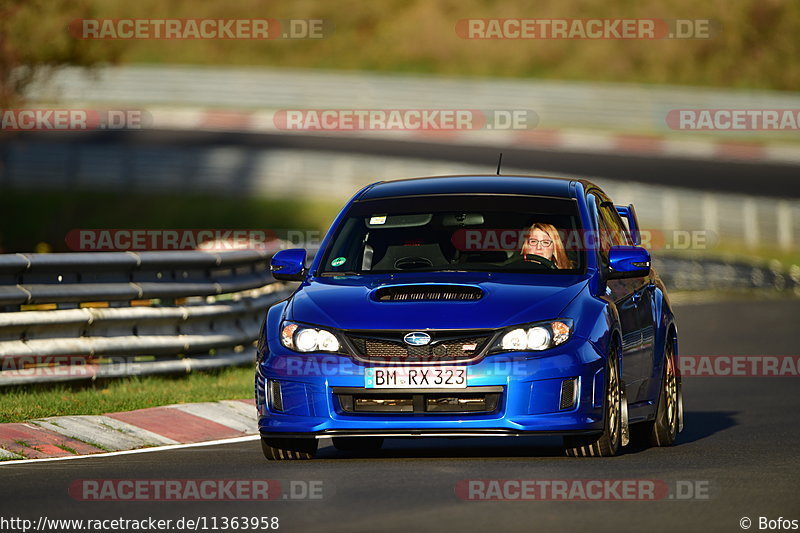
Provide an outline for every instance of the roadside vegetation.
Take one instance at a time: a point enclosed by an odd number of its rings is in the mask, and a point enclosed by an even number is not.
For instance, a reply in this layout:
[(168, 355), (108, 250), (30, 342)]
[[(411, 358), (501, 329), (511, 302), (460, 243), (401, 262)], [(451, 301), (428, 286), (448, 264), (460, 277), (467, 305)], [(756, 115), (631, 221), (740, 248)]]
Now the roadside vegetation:
[(235, 399), (253, 399), (253, 388), (254, 370), (249, 366), (173, 376), (148, 376), (99, 381), (92, 383), (76, 382), (72, 384), (19, 386), (0, 389), (0, 423), (17, 422), (46, 417), (68, 415), (95, 415), (181, 403), (202, 402)]
[[(173, 2), (112, 0), (103, 2), (103, 17), (186, 17), (303, 19), (316, 18), (332, 21), (336, 28), (330, 36), (320, 39), (257, 41), (235, 40), (158, 41), (142, 40), (126, 43), (125, 62), (210, 64), (215, 65), (269, 65), (291, 67), (483, 76), (649, 83), (796, 90), (800, 85), (800, 38), (800, 3), (793, 0), (711, 0), (705, 3), (694, 0), (614, 0), (602, 2), (591, 0), (505, 0), (497, 3), (480, 0), (387, 0), (375, 3), (358, 0), (313, 0), (266, 2), (259, 0)], [(455, 33), (458, 20), (472, 18), (581, 19), (583, 18), (710, 19), (717, 30), (711, 39), (623, 40), (464, 40)]]
[(181, 193), (148, 194), (144, 193), (75, 190), (69, 191), (5, 188), (0, 196), (0, 253), (44, 251), (64, 252), (70, 251), (64, 239), (71, 230), (82, 229), (238, 229), (279, 231), (284, 230), (312, 230), (324, 232), (341, 207), (340, 202), (299, 200), (288, 198), (264, 198), (260, 197)]
[[(91, 66), (112, 63), (161, 63), (207, 65), (267, 66), (437, 74), (442, 75), (512, 77), (789, 90), (800, 88), (800, 2), (789, 0), (711, 0), (703, 3), (695, 0), (611, 0), (599, 3), (593, 0), (505, 0), (499, 3), (482, 0), (386, 0), (377, 3), (360, 0), (280, 0), (180, 1), (137, 0), (1, 0), (0, 5), (0, 105), (12, 104), (34, 75), (54, 66), (73, 65)], [(321, 19), (334, 29), (318, 39), (79, 40), (72, 37), (67, 28), (72, 20), (95, 19), (200, 19)], [(640, 40), (610, 39), (577, 40), (573, 39), (464, 39), (455, 32), (459, 20), (481, 18), (564, 19), (611, 18), (710, 20), (712, 38)]]

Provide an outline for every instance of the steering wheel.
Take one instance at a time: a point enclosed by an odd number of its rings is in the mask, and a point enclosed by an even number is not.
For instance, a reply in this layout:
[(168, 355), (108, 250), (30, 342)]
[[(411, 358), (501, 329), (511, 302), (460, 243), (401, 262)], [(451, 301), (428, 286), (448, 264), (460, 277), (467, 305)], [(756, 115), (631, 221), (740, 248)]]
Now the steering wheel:
[(433, 262), (429, 259), (424, 257), (417, 257), (409, 256), (400, 258), (395, 261), (394, 266), (396, 269), (401, 270), (429, 267), (433, 266)]
[(551, 260), (539, 255), (533, 254), (524, 254), (524, 261), (528, 262), (532, 262), (536, 264), (541, 265), (549, 269), (556, 269), (558, 268), (555, 263)]

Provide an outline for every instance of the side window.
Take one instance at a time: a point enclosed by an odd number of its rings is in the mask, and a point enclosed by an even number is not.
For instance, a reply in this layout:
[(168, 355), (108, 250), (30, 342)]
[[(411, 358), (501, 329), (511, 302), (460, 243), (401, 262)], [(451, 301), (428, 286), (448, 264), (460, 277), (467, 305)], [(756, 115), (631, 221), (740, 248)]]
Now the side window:
[(609, 236), (611, 232), (606, 219), (601, 214), (601, 201), (595, 192), (587, 195), (587, 204), (597, 224), (597, 234), (593, 237), (599, 241), (599, 259), (601, 268), (607, 267), (609, 263), (609, 259), (608, 255), (611, 246), (611, 242)]
[(609, 245), (619, 246), (632, 245), (632, 241), (629, 234), (626, 226), (620, 217), (612, 203), (606, 196), (596, 196), (601, 203), (598, 207), (601, 221), (608, 233), (605, 240), (609, 241)]

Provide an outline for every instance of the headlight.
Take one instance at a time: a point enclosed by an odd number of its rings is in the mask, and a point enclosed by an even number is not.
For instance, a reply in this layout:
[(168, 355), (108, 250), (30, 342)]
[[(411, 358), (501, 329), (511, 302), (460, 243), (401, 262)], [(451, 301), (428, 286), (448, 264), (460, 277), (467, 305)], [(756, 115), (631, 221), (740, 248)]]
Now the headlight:
[(338, 352), (340, 349), (340, 344), (336, 336), (327, 330), (303, 326), (292, 323), (284, 323), (280, 336), (281, 343), (284, 347), (301, 352), (311, 352), (315, 351)]
[(510, 351), (542, 351), (564, 343), (569, 339), (572, 331), (573, 323), (572, 319), (558, 319), (556, 320), (522, 325), (506, 331), (490, 348), (489, 352)]
[(537, 327), (530, 328), (527, 333), (527, 339), (528, 349), (535, 350), (541, 350), (549, 348), (553, 337), (547, 328), (540, 326), (535, 326)]
[(527, 335), (524, 329), (516, 329), (504, 334), (501, 340), (502, 348), (505, 350), (523, 350), (527, 348)]
[(318, 330), (307, 328), (309, 329), (301, 329), (295, 334), (294, 343), (297, 350), (303, 352), (311, 352), (317, 347), (318, 335)]

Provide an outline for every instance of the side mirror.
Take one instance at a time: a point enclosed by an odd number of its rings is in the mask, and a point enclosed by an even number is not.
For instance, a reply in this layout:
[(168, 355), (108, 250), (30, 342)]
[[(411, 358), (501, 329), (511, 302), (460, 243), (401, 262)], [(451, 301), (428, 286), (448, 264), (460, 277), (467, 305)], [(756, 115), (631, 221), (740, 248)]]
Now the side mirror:
[(651, 260), (649, 252), (645, 248), (638, 246), (612, 246), (609, 252), (609, 264), (608, 279), (622, 279), (631, 278), (644, 277), (649, 276)]
[(305, 262), (306, 260), (306, 249), (289, 249), (276, 252), (272, 257), (270, 264), (270, 270), (272, 275), (276, 280), (283, 281), (304, 281), (306, 274)]

